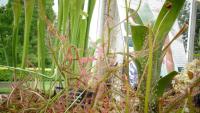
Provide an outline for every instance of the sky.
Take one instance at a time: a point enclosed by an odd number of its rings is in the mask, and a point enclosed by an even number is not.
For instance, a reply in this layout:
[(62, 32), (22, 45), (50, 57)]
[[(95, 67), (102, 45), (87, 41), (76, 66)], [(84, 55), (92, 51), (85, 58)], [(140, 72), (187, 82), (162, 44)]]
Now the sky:
[(7, 0), (0, 0), (0, 6), (2, 6), (7, 5), (5, 4), (9, 1)]
[(58, 0), (54, 0), (54, 2), (53, 9), (57, 16), (58, 12)]

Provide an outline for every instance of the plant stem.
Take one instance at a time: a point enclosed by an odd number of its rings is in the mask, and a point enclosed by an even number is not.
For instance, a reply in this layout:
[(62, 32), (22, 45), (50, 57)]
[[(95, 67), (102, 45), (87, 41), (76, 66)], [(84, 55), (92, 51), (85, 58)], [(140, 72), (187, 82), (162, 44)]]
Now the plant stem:
[[(46, 28), (45, 19), (45, 13), (46, 15), (45, 11), (46, 13), (45, 8), (45, 0), (38, 0), (39, 14), (38, 12), (39, 16), (37, 25), (38, 27), (37, 31), (38, 35), (38, 67), (42, 74), (43, 73), (44, 75), (45, 71), (45, 26)], [(45, 91), (45, 80), (42, 78), (41, 77), (43, 89), (44, 93)]]
[(41, 70), (42, 73), (46, 72), (45, 71), (45, 40), (44, 42), (45, 34), (45, 22), (43, 18), (44, 18), (45, 6), (45, 0), (38, 0), (39, 12), (38, 27), (38, 66)]
[(149, 37), (148, 38), (149, 42), (148, 40), (149, 46), (149, 55), (148, 70), (148, 74), (146, 84), (145, 101), (144, 112), (144, 113), (148, 113), (149, 109), (149, 99), (151, 87), (152, 72), (153, 57), (153, 45), (152, 34), (153, 33), (149, 32)]
[[(125, 113), (129, 113), (130, 111), (129, 107), (130, 109), (130, 100), (129, 102), (130, 91), (128, 87), (129, 83), (129, 57), (130, 56), (126, 55), (124, 56), (126, 60), (125, 61), (127, 65), (125, 65), (125, 69), (126, 71), (125, 72), (127, 79), (125, 83), (126, 85), (126, 91), (127, 89), (126, 96), (126, 102)], [(128, 38), (129, 32), (129, 22), (128, 18), (129, 14), (128, 16), (129, 13), (130, 1), (129, 4), (127, 0), (125, 0), (126, 12), (126, 31), (127, 29), (126, 33), (126, 37), (125, 41), (126, 45), (125, 43), (126, 47), (125, 45), (126, 49), (125, 47), (127, 54), (129, 54), (129, 47), (128, 40), (129, 36)]]
[(59, 5), (58, 10), (58, 31), (61, 32), (62, 25), (63, 13), (63, 0), (58, 0), (58, 7)]
[(89, 0), (88, 3), (88, 11), (87, 24), (86, 32), (85, 36), (85, 40), (83, 41), (85, 41), (84, 46), (84, 50), (83, 55), (86, 56), (87, 56), (86, 51), (88, 47), (88, 43), (89, 35), (90, 25), (93, 13), (94, 8), (96, 1), (97, 0)]

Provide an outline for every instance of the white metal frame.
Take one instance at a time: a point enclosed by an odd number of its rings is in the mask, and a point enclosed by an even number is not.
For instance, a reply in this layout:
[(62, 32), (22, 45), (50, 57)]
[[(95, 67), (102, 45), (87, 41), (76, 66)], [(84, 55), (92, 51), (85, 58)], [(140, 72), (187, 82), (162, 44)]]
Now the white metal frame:
[(191, 62), (193, 60), (194, 48), (194, 40), (195, 34), (196, 20), (196, 15), (197, 3), (196, 5), (197, 1), (195, 0), (191, 0), (190, 13), (189, 24), (188, 35), (187, 50), (187, 62)]

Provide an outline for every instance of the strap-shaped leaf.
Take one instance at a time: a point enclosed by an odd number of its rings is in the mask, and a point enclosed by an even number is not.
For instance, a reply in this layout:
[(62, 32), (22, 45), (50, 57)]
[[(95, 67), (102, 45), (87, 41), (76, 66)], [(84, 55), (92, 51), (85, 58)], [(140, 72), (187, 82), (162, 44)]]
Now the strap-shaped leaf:
[(63, 4), (64, 6), (63, 0), (58, 0), (58, 28), (59, 32), (61, 32), (62, 26), (62, 25), (63, 19), (62, 21), (63, 17)]
[(85, 51), (84, 50), (85, 46), (84, 48), (85, 44), (86, 37), (87, 23), (87, 19), (81, 19), (80, 22), (80, 28), (81, 30), (80, 31), (78, 43), (78, 48), (80, 48), (79, 54), (81, 58), (82, 57), (83, 57)]
[(76, 45), (77, 47), (78, 37), (79, 29), (80, 25), (79, 27), (81, 15), (81, 13), (84, 5), (84, 1), (86, 0), (70, 0), (70, 7), (71, 5), (69, 12), (70, 10), (70, 15), (71, 27), (70, 25), (71, 29), (71, 33), (70, 40), (71, 44)]
[(170, 85), (172, 80), (178, 73), (179, 72), (174, 71), (170, 73), (165, 76), (158, 81), (157, 84), (154, 89), (155, 91), (155, 95), (156, 93), (158, 97), (162, 96), (166, 88), (166, 87)]
[(40, 0), (38, 1), (38, 5), (39, 11), (38, 9), (39, 14), (38, 12), (39, 16), (37, 25), (38, 27), (37, 35), (38, 37), (38, 45), (37, 43), (38, 49), (37, 47), (38, 51), (38, 66), (43, 74), (45, 71), (45, 29), (46, 25), (45, 24), (45, 19), (44, 21), (46, 13), (45, 9), (46, 1), (44, 0)]
[(62, 11), (63, 15), (62, 21), (64, 22), (62, 22), (63, 26), (62, 32), (65, 36), (66, 34), (67, 24), (69, 13), (69, 0), (63, 0), (63, 13)]
[(166, 0), (158, 16), (154, 25), (153, 30), (157, 43), (159, 43), (159, 42), (164, 40), (165, 37), (168, 33), (172, 27), (181, 9), (184, 4), (185, 0)]
[(30, 33), (31, 24), (32, 18), (34, 7), (35, 0), (24, 0), (25, 16), (25, 20), (24, 35), (24, 42), (23, 49), (22, 64), (22, 68), (25, 68), (27, 58), (28, 54), (29, 43)]
[(142, 26), (138, 25), (140, 26), (131, 26), (132, 37), (134, 50), (137, 51), (141, 50), (143, 46), (145, 40), (145, 36), (146, 37), (148, 32), (148, 28), (146, 26)]
[(88, 13), (87, 22), (87, 26), (85, 38), (84, 52), (84, 56), (86, 56), (86, 52), (85, 51), (87, 50), (88, 46), (89, 33), (91, 20), (92, 18), (93, 12), (96, 2), (96, 0), (89, 0), (88, 5)]
[(14, 17), (13, 28), (13, 32), (12, 36), (13, 34), (12, 43), (12, 63), (14, 67), (16, 67), (17, 59), (17, 45), (19, 26), (19, 22), (21, 14), (22, 7), (21, 2), (21, 0), (14, 0), (13, 3), (13, 13)]

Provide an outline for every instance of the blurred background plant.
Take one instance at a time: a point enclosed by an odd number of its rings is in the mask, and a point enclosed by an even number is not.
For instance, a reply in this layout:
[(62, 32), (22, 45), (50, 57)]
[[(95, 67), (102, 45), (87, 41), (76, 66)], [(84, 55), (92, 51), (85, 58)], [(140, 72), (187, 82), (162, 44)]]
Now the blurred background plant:
[[(17, 4), (12, 0), (9, 0), (9, 1), (6, 6), (4, 6), (0, 7), (1, 13), (0, 12), (1, 15), (0, 20), (1, 18), (0, 25), (1, 35), (0, 33), (1, 41), (1, 48), (0, 50), (1, 60), (0, 64), (2, 65), (6, 65), (13, 66), (12, 63), (13, 60), (12, 57), (12, 33), (14, 18), (13, 14), (12, 5), (13, 5)], [(37, 58), (37, 29), (35, 26), (37, 23), (38, 14), (37, 10), (34, 10), (33, 14), (33, 18), (31, 26), (30, 38), (29, 55), (29, 61), (33, 67), (35, 67), (38, 65)], [(21, 51), (23, 46), (24, 22), (25, 22), (24, 15), (24, 9), (23, 7), (21, 12), (19, 22), (18, 31), (19, 31), (17, 35), (18, 38), (16, 44), (16, 65), (17, 67), (21, 65), (22, 51)], [(46, 4), (47, 15), (50, 20), (53, 21), (55, 18), (55, 14), (52, 8), (54, 0), (48, 0)], [(46, 55), (49, 53), (46, 53), (45, 64), (46, 67), (51, 67), (51, 61), (49, 55)], [(7, 74), (10, 76), (7, 78), (11, 78), (12, 74)], [(43, 47), (46, 49), (47, 49), (47, 47)], [(35, 7), (36, 8), (37, 8), (36, 4)], [(21, 1), (20, 4), (22, 5)], [(0, 75), (3, 76), (5, 75)]]

